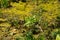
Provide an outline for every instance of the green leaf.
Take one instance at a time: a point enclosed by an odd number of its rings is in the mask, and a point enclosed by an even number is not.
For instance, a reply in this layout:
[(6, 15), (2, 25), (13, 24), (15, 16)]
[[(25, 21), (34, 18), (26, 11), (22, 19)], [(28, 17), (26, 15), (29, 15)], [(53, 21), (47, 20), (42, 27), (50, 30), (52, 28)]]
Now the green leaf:
[(58, 34), (57, 33), (56, 40), (60, 40), (60, 35)]

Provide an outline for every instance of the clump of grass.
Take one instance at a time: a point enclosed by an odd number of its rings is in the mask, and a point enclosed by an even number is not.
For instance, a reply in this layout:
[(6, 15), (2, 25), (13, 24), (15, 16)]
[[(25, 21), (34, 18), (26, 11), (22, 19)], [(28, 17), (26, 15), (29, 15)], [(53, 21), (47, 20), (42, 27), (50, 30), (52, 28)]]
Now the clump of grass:
[(23, 36), (18, 36), (17, 35), (16, 40), (35, 40), (35, 38), (33, 36), (31, 31), (26, 32)]
[(14, 26), (18, 28), (19, 23), (18, 25), (19, 22), (19, 18), (15, 15), (13, 16), (11, 18), (11, 16), (7, 18), (7, 21), (12, 25), (10, 26)]
[(8, 7), (9, 3), (7, 2), (10, 0), (1, 0), (1, 4), (0, 2), (1, 6), (1, 7), (5, 8)]
[(28, 27), (31, 26), (32, 26), (36, 23), (34, 22), (37, 22), (37, 18), (36, 20), (35, 16), (36, 15), (25, 18), (25, 24), (24, 25)]

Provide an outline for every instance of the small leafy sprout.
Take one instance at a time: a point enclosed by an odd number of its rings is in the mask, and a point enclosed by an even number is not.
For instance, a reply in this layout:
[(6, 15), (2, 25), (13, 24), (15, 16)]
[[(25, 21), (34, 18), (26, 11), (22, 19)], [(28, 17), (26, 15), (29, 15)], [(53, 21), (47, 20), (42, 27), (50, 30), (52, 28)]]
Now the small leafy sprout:
[(9, 5), (8, 0), (1, 0), (1, 7), (5, 8), (8, 7), (8, 3)]
[(31, 26), (35, 24), (36, 21), (37, 23), (36, 16), (35, 15), (30, 17), (25, 18), (25, 22), (24, 26), (28, 26), (27, 27)]

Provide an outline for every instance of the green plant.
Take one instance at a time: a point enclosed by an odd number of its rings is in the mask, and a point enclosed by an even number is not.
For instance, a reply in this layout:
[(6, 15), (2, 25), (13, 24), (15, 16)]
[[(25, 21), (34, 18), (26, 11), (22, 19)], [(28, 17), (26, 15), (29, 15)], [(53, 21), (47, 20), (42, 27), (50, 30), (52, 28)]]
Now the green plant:
[(59, 36), (60, 34), (60, 29), (55, 29), (51, 32), (50, 36), (54, 39), (56, 39), (58, 34)]
[(37, 22), (37, 20), (35, 16), (34, 14), (34, 16), (26, 17), (25, 20), (25, 24), (23, 25), (30, 27), (28, 26), (32, 26), (36, 23), (34, 22)]
[(58, 34), (57, 33), (56, 40), (60, 40), (60, 35)]
[(18, 20), (14, 20), (14, 18), (11, 22), (12, 25), (17, 26), (19, 21)]
[(46, 40), (44, 35), (40, 35), (39, 37), (38, 35), (38, 40)]
[(39, 6), (37, 7), (31, 12), (33, 16), (34, 14), (35, 16), (35, 18), (39, 21), (37, 22), (41, 25), (39, 26), (46, 27), (48, 26), (48, 22), (43, 15), (48, 11), (41, 6)]
[(18, 37), (16, 37), (16, 40), (35, 40), (35, 38), (33, 36), (31, 31), (27, 31), (29, 32), (25, 32), (27, 33), (21, 36), (20, 34)]
[(10, 0), (1, 0), (1, 7), (5, 7), (4, 8), (8, 7), (8, 1)]
[(14, 17), (16, 18), (12, 17), (13, 18), (9, 20), (8, 18), (8, 22), (13, 26), (17, 26), (16, 27), (20, 24), (18, 24), (19, 22), (18, 18)]
[(12, 14), (4, 14), (3, 17), (8, 20), (6, 21), (12, 25), (10, 26), (13, 26), (18, 27), (19, 23), (18, 25), (19, 21), (19, 17), (15, 14), (14, 15)]
[(31, 31), (27, 32), (25, 36), (25, 40), (35, 40), (35, 38), (33, 36)]

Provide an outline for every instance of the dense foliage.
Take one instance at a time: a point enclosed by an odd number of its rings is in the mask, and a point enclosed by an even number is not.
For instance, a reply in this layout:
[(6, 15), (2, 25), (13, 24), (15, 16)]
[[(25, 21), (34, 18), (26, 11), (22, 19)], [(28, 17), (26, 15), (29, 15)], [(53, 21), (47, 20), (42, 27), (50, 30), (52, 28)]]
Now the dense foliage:
[(60, 40), (60, 0), (0, 0), (0, 40)]

